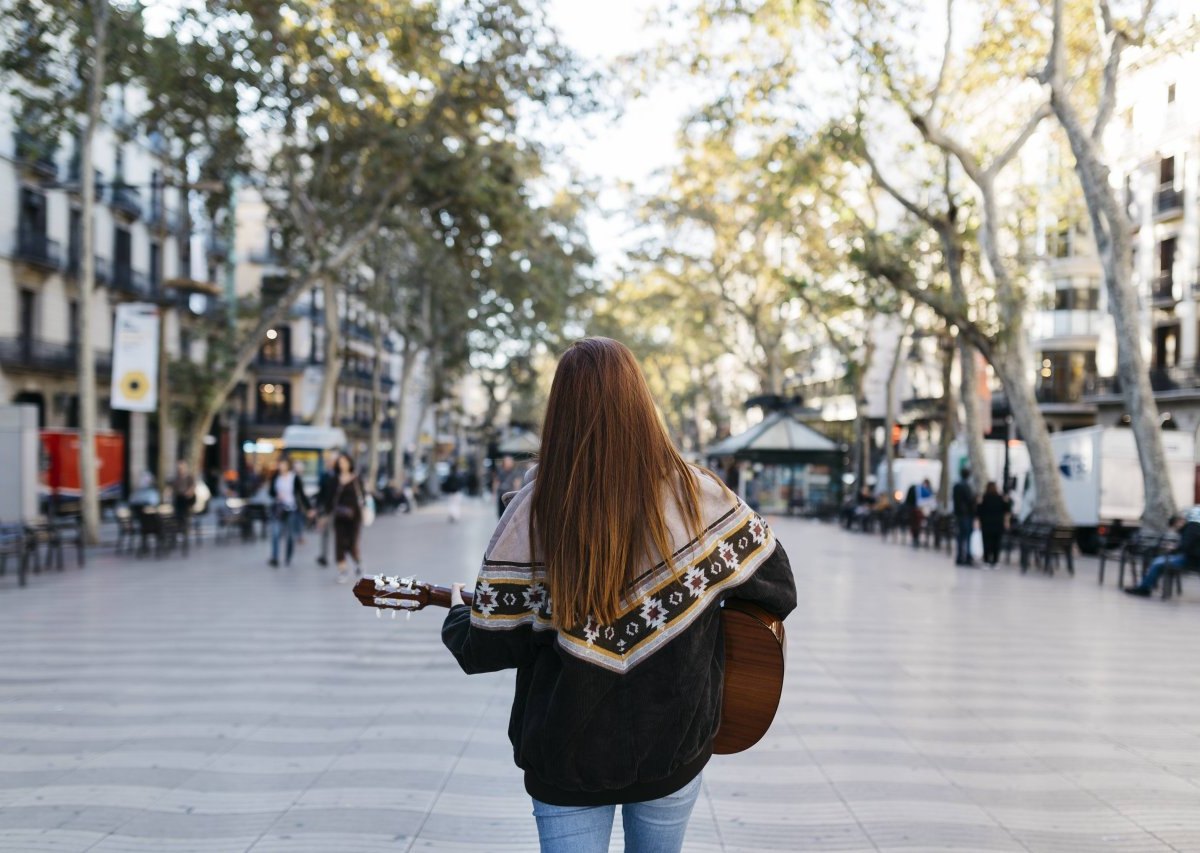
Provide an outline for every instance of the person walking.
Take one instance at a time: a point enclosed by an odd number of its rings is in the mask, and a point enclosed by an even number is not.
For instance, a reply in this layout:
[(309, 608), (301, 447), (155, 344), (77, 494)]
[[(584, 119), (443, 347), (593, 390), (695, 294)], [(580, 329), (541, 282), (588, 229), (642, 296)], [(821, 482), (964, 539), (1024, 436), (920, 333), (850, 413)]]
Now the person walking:
[(441, 638), (466, 674), (516, 668), (516, 687), (508, 733), (531, 800), (542, 853), (595, 853), (607, 851), (617, 804), (621, 806), (626, 852), (678, 853), (720, 722), (724, 661), (720, 603), (727, 598), (746, 599), (783, 618), (796, 607), (796, 589), (787, 556), (770, 527), (712, 473), (686, 463), (668, 437), (634, 356), (624, 345), (603, 337), (573, 343), (558, 363), (545, 414), (538, 471), (511, 500), (488, 546), (470, 607), (463, 603), (462, 584), (455, 583)]
[(498, 515), (503, 516), (506, 505), (504, 499), (505, 495), (515, 492), (522, 487), (522, 472), (516, 468), (513, 457), (507, 455), (502, 458), (500, 467), (495, 477), (493, 487)]
[(1001, 543), (1011, 507), (1007, 499), (1001, 495), (995, 482), (990, 480), (986, 485), (984, 495), (979, 504), (977, 515), (979, 519), (983, 542), (983, 563), (990, 568), (995, 568), (998, 562)]
[(963, 467), (960, 472), (960, 479), (954, 486), (952, 492), (952, 505), (956, 526), (956, 565), (966, 567), (975, 566), (970, 551), (970, 541), (974, 528), (976, 516), (976, 499), (970, 479), (971, 471), (969, 467)]
[(453, 466), (449, 472), (442, 486), (442, 492), (448, 496), (448, 514), (450, 523), (456, 523), (461, 519), (463, 494), (463, 479), (458, 470), (457, 466)]
[(364, 491), (355, 470), (354, 461), (343, 452), (338, 456), (335, 466), (336, 476), (332, 507), (334, 530), (335, 558), (337, 567), (336, 582), (341, 583), (348, 581), (347, 557), (352, 558), (355, 564), (355, 575), (362, 575), (362, 567), (359, 545), (363, 519)]
[(315, 502), (320, 536), (319, 551), (317, 562), (320, 567), (328, 566), (329, 543), (332, 536), (333, 497), (335, 492), (337, 481), (336, 467), (337, 463), (337, 454), (331, 450), (326, 456), (318, 482), (318, 489)]
[(284, 557), (285, 565), (290, 565), (293, 556), (300, 513), (308, 513), (310, 508), (301, 477), (296, 474), (288, 457), (282, 457), (269, 481), (268, 490), (271, 518), (271, 557), (268, 565), (276, 569), (279, 565), (280, 539), (286, 536), (286, 545)]
[(175, 518), (183, 537), (183, 551), (186, 556), (188, 550), (191, 528), (191, 518), (192, 510), (196, 502), (196, 494), (197, 488), (196, 479), (191, 472), (189, 463), (182, 459), (177, 461), (175, 475), (170, 484)]

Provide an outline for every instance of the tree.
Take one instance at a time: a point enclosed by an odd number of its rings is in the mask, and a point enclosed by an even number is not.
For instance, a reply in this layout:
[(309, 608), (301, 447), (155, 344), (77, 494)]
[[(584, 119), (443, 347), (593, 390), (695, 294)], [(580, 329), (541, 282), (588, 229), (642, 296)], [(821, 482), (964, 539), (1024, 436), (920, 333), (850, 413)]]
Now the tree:
[[(942, 126), (949, 113), (942, 109), (953, 45), (953, 0), (948, 0), (946, 23), (947, 35), (936, 79), (929, 85), (897, 55), (896, 46), (872, 31), (869, 23), (862, 23), (852, 34), (863, 73), (876, 83), (883, 95), (902, 110), (925, 141), (953, 158), (971, 182), (980, 202), (979, 243), (989, 272), (994, 306), (1005, 322), (989, 333), (971, 314), (971, 306), (949, 300), (931, 298), (929, 289), (920, 285), (917, 277), (890, 262), (877, 266), (876, 272), (935, 310), (960, 329), (992, 365), (1005, 390), (1006, 397), (1029, 450), (1032, 471), (1038, 487), (1034, 516), (1053, 523), (1066, 523), (1068, 517), (1045, 421), (1041, 416), (1032, 385), (1033, 372), (1024, 322), (1028, 301), (1018, 277), (1001, 249), (1002, 220), (996, 182), (1050, 111), (1048, 104), (1035, 105), (1017, 128), (992, 152), (985, 140), (971, 146)], [(874, 251), (884, 243), (876, 233), (865, 238), (868, 249), (859, 256), (871, 264), (881, 257)], [(868, 3), (868, 17), (879, 10)]]
[[(1091, 80), (1071, 81), (1064, 21), (1064, 0), (1052, 0), (1052, 42), (1039, 80), (1048, 87), (1051, 108), (1066, 134), (1075, 157), (1075, 169), (1086, 203), (1105, 280), (1109, 311), (1115, 323), (1117, 346), (1117, 375), (1137, 445), (1146, 499), (1142, 523), (1150, 529), (1163, 530), (1176, 509), (1166, 466), (1159, 415), (1141, 345), (1139, 298), (1132, 279), (1131, 241), (1132, 223), (1110, 179), (1111, 171), (1103, 152), (1103, 137), (1115, 109), (1123, 57), (1127, 48), (1145, 43), (1148, 22), (1155, 6), (1153, 0), (1145, 1), (1136, 20), (1126, 21), (1115, 16), (1109, 0), (1097, 0), (1094, 11), (1101, 80), (1097, 84)], [(1088, 89), (1100, 91), (1089, 123), (1079, 102), (1095, 101)]]
[(94, 208), (96, 195), (94, 141), (97, 128), (101, 123), (106, 87), (136, 79), (142, 39), (140, 4), (116, 4), (106, 0), (88, 0), (76, 7), (62, 7), (54, 3), (17, 1), (0, 6), (0, 20), (6, 22), (0, 36), (0, 68), (17, 103), (26, 134), (56, 145), (59, 138), (78, 129), (80, 161), (81, 251), (78, 297), (79, 314), (77, 378), (79, 387), (81, 514), (85, 537), (90, 544), (98, 541), (100, 517), (96, 447), (98, 400), (94, 340), (95, 304)]

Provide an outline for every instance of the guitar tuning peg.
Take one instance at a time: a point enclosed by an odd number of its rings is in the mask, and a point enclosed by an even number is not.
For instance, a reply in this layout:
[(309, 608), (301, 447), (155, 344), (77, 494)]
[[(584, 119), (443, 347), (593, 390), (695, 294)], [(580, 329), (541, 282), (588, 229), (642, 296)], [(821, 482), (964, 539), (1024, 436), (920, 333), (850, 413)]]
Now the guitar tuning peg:
[(391, 618), (394, 619), (395, 619), (396, 615), (396, 611), (393, 609), (391, 612)]
[(412, 611), (410, 610), (406, 610), (405, 613), (405, 621), (407, 621), (411, 619)]
[(377, 608), (376, 613), (377, 618), (381, 618), (382, 616), (382, 610), (378, 609)]

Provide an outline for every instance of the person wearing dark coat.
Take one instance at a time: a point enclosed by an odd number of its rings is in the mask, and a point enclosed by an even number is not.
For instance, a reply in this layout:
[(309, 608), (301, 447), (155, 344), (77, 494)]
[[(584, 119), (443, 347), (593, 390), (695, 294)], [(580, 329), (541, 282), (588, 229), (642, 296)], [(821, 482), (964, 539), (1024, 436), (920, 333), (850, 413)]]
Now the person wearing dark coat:
[(1009, 501), (999, 493), (996, 482), (990, 481), (986, 486), (984, 495), (978, 506), (977, 515), (979, 519), (983, 542), (983, 560), (986, 565), (995, 567), (998, 563), (1000, 547), (1007, 518), (1011, 510)]

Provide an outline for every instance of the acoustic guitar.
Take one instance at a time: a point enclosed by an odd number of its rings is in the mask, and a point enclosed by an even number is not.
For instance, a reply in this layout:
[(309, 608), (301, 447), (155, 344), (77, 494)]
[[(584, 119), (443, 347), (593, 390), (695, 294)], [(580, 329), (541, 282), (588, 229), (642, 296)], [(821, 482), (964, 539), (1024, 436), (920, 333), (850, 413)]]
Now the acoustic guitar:
[[(781, 620), (752, 603), (728, 598), (723, 604), (721, 615), (725, 647), (725, 665), (720, 726), (712, 750), (718, 754), (730, 754), (745, 750), (757, 743), (767, 731), (776, 713), (781, 695), (785, 664), (785, 631)], [(377, 576), (360, 580), (353, 587), (354, 596), (365, 606), (379, 609), (377, 615), (386, 610), (409, 613), (430, 606), (451, 607), (451, 589), (407, 578)], [(472, 594), (464, 589), (462, 596), (467, 605), (471, 603)]]

